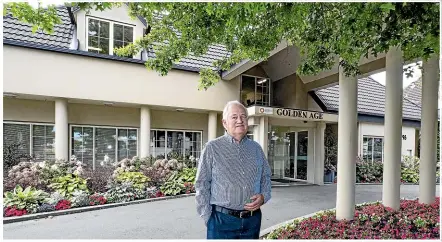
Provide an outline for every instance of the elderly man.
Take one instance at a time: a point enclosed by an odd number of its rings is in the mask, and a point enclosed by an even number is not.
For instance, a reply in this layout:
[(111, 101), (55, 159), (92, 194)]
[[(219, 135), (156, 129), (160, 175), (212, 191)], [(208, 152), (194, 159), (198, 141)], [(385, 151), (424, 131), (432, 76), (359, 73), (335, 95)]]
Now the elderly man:
[(197, 212), (205, 221), (207, 228), (207, 239), (259, 239), (262, 215), (260, 207), (271, 198), (270, 168), (260, 145), (246, 136), (248, 128), (248, 117), (246, 108), (239, 101), (231, 101), (224, 107), (222, 122), (226, 132), (223, 136), (208, 142), (202, 152), (198, 167), (195, 185), (196, 195)]

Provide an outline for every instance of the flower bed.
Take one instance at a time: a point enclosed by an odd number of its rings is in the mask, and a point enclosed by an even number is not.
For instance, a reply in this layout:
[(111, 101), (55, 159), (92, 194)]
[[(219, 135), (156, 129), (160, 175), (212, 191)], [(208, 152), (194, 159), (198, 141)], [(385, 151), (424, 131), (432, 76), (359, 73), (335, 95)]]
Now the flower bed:
[(91, 206), (133, 201), (142, 199), (193, 193), (196, 174), (196, 167), (190, 168), (181, 160), (173, 159), (169, 160), (165, 159), (156, 160), (152, 165), (150, 159), (140, 159), (136, 157), (120, 161), (94, 171), (88, 168), (73, 156), (70, 161), (59, 160), (52, 162), (21, 162), (9, 170), (4, 182), (3, 216), (7, 217), (69, 209), (79, 207)]
[(433, 203), (429, 205), (421, 204), (416, 200), (401, 200), (400, 205), (400, 209), (396, 211), (384, 206), (379, 202), (357, 205), (353, 221), (337, 221), (335, 215), (335, 211), (331, 210), (321, 212), (312, 217), (300, 220), (294, 220), (294, 222), (277, 229), (265, 236), (263, 239), (438, 239), (440, 235), (439, 213), (440, 203), (440, 199), (438, 196)]

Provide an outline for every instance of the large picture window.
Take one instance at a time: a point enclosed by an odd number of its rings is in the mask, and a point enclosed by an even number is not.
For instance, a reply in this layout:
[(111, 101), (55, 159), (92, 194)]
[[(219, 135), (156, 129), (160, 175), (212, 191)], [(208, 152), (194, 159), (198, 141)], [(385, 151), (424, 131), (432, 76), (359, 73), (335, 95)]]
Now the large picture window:
[(87, 50), (90, 52), (113, 55), (114, 48), (123, 47), (133, 42), (134, 38), (134, 30), (133, 26), (128, 25), (90, 17), (87, 17)]
[(170, 159), (171, 157), (178, 156), (184, 156), (188, 158), (192, 156), (199, 159), (202, 145), (202, 131), (194, 131), (172, 130), (157, 130), (151, 129), (151, 145), (150, 154), (156, 159), (166, 158)]
[(270, 106), (270, 82), (271, 82), (269, 78), (257, 77), (245, 75), (241, 75), (241, 101), (246, 107), (251, 106)]
[(16, 142), (20, 142), (19, 152), (23, 154), (35, 156), (34, 157), (36, 161), (51, 161), (55, 160), (55, 129), (54, 125), (50, 124), (24, 123), (16, 122), (4, 122), (3, 127), (3, 145), (9, 145)]
[(381, 137), (363, 136), (363, 160), (372, 162), (375, 161), (379, 161), (383, 162), (384, 154), (384, 139), (385, 138)]
[(75, 126), (71, 126), (71, 155), (75, 155), (79, 159), (95, 169), (102, 167), (111, 165), (113, 162), (122, 160), (126, 158), (130, 159), (137, 155), (138, 151), (138, 129), (134, 128), (89, 126)]

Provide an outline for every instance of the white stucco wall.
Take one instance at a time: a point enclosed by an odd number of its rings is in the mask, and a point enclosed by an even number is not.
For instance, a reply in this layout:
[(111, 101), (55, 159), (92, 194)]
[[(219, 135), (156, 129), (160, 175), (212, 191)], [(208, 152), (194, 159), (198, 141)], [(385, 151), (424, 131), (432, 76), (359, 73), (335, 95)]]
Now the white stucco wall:
[[(359, 147), (358, 152), (360, 156), (362, 153), (362, 145), (363, 135), (372, 136), (384, 137), (384, 126), (383, 124), (371, 123), (359, 123), (359, 137), (358, 141)], [(415, 128), (413, 127), (407, 127), (403, 126), (402, 129), (402, 135), (406, 135), (406, 140), (402, 139), (402, 155), (410, 155), (409, 150), (411, 150), (411, 155), (413, 156), (416, 154), (415, 149)]]

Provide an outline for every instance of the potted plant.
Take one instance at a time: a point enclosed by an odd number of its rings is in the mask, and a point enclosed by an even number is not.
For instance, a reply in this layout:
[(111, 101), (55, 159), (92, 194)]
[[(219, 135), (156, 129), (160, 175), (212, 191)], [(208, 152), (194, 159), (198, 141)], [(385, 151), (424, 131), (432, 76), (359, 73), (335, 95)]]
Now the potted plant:
[(335, 175), (336, 167), (330, 163), (326, 163), (324, 167), (324, 173), (325, 177), (324, 178), (324, 182), (330, 182), (330, 183), (334, 181)]

